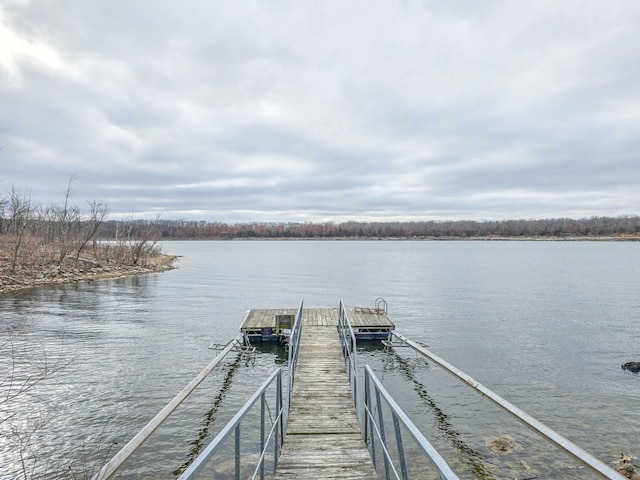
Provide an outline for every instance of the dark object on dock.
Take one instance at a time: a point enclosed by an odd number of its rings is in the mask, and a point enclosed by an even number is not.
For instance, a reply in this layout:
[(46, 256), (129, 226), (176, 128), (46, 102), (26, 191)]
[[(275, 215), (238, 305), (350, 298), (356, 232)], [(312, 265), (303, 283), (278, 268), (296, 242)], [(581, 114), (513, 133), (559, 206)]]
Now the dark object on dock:
[(624, 370), (628, 370), (634, 373), (640, 373), (640, 362), (628, 362), (624, 364), (620, 367)]

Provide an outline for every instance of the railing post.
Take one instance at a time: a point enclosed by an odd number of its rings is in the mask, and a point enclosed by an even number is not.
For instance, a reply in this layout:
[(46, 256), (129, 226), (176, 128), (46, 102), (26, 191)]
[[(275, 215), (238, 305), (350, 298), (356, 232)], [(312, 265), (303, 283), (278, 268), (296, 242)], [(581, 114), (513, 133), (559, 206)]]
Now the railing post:
[[(385, 433), (383, 411), (382, 404), (380, 398), (380, 394), (379, 390), (375, 384), (374, 386), (374, 390), (376, 398), (376, 404), (378, 412), (378, 416), (380, 437), (382, 444), (386, 446), (387, 443)], [(386, 454), (384, 455), (385, 477), (387, 480), (390, 478), (389, 469), (389, 461)]]
[(396, 436), (396, 440), (401, 471), (403, 480), (408, 480), (408, 474), (404, 452), (402, 438), (399, 421), (395, 412), (392, 412), (393, 422)]
[[(260, 452), (263, 452), (265, 448), (265, 407), (266, 403), (265, 392), (263, 391), (261, 398), (261, 410), (260, 417), (261, 415), (260, 432)], [(264, 480), (264, 460), (260, 465), (260, 479)]]
[(276, 406), (276, 412), (279, 412), (279, 418), (276, 422), (274, 444), (275, 444), (274, 459), (274, 475), (279, 459), (280, 448), (283, 444), (284, 428), (284, 412), (282, 412), (282, 375), (280, 370), (277, 377)]
[(241, 466), (240, 442), (240, 429), (241, 423), (239, 422), (236, 427), (235, 430), (235, 479), (240, 480)]
[(373, 424), (374, 420), (370, 414), (372, 408), (371, 403), (370, 381), (369, 372), (365, 369), (365, 376), (364, 380), (365, 384), (364, 389), (365, 387), (365, 409), (366, 415), (364, 420), (365, 434), (365, 442), (371, 446), (371, 457), (375, 469), (376, 466), (376, 457), (375, 438), (373, 434)]

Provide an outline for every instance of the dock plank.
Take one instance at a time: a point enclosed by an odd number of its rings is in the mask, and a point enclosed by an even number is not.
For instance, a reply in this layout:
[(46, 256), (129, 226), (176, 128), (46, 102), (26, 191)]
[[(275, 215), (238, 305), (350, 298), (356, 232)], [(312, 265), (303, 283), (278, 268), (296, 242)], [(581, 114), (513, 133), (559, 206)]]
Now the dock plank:
[(342, 478), (363, 479), (377, 479), (369, 453), (362, 438), (344, 362), (339, 338), (337, 334), (337, 309), (323, 309), (304, 318), (299, 355), (288, 421), (287, 434), (274, 479), (338, 479)]
[[(259, 330), (263, 328), (276, 328), (276, 315), (296, 315), (298, 309), (252, 309), (247, 314), (243, 323), (240, 327), (241, 331), (252, 330)], [(391, 329), (395, 326), (388, 317), (386, 313), (378, 313), (371, 309), (355, 308), (353, 307), (346, 310), (352, 325), (355, 329), (362, 328), (384, 328)], [(303, 325), (312, 326), (337, 326), (339, 315), (338, 308), (305, 308), (303, 311)]]

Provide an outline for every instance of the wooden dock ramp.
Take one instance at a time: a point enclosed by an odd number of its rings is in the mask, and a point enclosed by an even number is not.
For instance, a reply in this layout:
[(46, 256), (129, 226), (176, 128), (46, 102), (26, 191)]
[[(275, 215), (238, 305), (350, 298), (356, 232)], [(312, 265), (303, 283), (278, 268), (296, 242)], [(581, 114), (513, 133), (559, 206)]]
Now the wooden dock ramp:
[(377, 479), (370, 456), (361, 434), (337, 329), (338, 317), (337, 309), (304, 309), (303, 314), (303, 326), (286, 437), (274, 479)]

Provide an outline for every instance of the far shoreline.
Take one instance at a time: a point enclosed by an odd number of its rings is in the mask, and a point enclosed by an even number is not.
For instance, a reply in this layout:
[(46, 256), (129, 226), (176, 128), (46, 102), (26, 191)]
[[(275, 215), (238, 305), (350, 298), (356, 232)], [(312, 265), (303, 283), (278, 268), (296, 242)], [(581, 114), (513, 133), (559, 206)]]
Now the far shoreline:
[(624, 234), (626, 235), (611, 235), (591, 236), (587, 235), (567, 236), (471, 236), (467, 237), (457, 236), (396, 236), (351, 236), (329, 237), (241, 237), (223, 238), (219, 237), (185, 238), (163, 238), (158, 241), (165, 242), (176, 242), (183, 241), (187, 242), (222, 241), (341, 241), (454, 241), (508, 241), (555, 242), (633, 242), (640, 241), (640, 235)]

